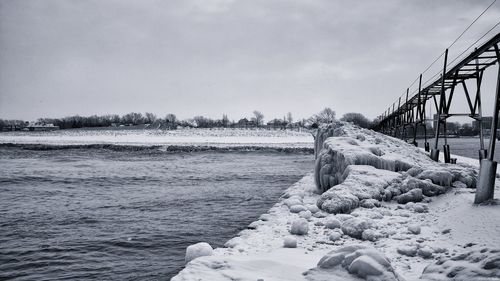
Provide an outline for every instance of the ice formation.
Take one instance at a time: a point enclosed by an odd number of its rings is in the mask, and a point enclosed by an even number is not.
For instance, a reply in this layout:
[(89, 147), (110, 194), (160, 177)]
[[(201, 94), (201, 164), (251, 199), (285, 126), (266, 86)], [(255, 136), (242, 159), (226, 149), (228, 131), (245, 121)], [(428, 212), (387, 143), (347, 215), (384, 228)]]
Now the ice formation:
[(329, 213), (348, 213), (359, 206), (368, 207), (374, 207), (378, 205), (377, 201), (385, 201), (394, 200), (402, 204), (410, 202), (421, 202), (425, 196), (435, 196), (443, 193), (457, 181), (472, 189), (476, 185), (477, 171), (468, 166), (442, 164), (434, 162), (423, 152), (419, 149), (402, 141), (377, 134), (371, 131), (338, 122), (318, 129), (315, 143), (317, 157), (315, 167), (315, 181), (318, 192), (322, 194), (317, 203), (319, 208)]
[(185, 262), (187, 263), (199, 257), (212, 255), (213, 251), (213, 249), (208, 243), (204, 242), (202, 242), (195, 244), (191, 245), (186, 248)]

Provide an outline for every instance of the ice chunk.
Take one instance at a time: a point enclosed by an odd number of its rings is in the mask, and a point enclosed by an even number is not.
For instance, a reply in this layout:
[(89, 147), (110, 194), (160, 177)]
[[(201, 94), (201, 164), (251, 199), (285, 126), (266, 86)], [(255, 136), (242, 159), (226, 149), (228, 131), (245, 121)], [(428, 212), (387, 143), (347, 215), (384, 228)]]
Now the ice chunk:
[(306, 208), (302, 205), (294, 205), (290, 207), (290, 212), (295, 213), (299, 213), (303, 211), (306, 211)]
[(363, 231), (371, 227), (372, 224), (371, 221), (355, 217), (354, 217), (343, 222), (341, 228), (344, 234), (348, 235), (354, 238), (361, 239)]
[(309, 229), (308, 225), (308, 221), (305, 219), (301, 218), (292, 222), (292, 225), (290, 231), (291, 234), (300, 235), (305, 235), (307, 234)]
[(325, 226), (326, 227), (330, 229), (340, 228), (341, 227), (341, 223), (338, 219), (334, 218), (330, 218), (326, 221)]
[(286, 236), (284, 239), (284, 247), (287, 248), (296, 248), (297, 246), (297, 239), (295, 237), (291, 236)]
[(383, 273), (384, 269), (383, 267), (370, 257), (368, 256), (361, 256), (357, 258), (350, 264), (348, 269), (350, 273), (358, 275), (360, 277), (364, 278), (370, 275), (380, 275)]
[(185, 262), (187, 263), (199, 257), (206, 256), (211, 256), (213, 253), (213, 249), (208, 243), (204, 242), (202, 242), (195, 244), (191, 245), (186, 248)]

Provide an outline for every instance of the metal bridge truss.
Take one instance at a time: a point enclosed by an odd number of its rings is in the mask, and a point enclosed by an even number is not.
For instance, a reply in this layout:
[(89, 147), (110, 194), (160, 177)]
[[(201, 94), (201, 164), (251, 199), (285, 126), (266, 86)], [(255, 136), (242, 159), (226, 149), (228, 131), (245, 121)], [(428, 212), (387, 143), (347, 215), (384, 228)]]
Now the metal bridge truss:
[[(481, 101), (481, 88), (484, 70), (500, 62), (500, 33), (499, 33), (476, 49), (448, 70), (448, 48), (445, 52), (443, 68), (441, 75), (428, 85), (422, 89), (422, 75), (420, 75), (418, 91), (410, 97), (408, 88), (405, 101), (398, 100), (397, 108), (395, 103), (390, 107), (379, 117), (380, 121), (375, 129), (389, 135), (407, 140), (410, 131), (412, 134), (412, 142), (416, 145), (417, 132), (420, 127), (424, 129), (425, 150), (429, 151), (429, 145), (426, 130), (427, 122), (432, 121), (434, 129), (434, 144), (431, 150), (430, 157), (437, 162), (440, 154), (438, 145), (440, 137), (444, 138), (443, 152), (445, 163), (455, 162), (450, 156), (450, 151), (446, 136), (446, 119), (453, 116), (467, 116), (479, 121), (480, 127), (480, 141), (479, 158), (481, 162), (480, 176), (476, 196), (476, 202), (481, 202), (493, 197), (493, 189), (496, 172), (496, 163), (493, 159), (497, 135), (498, 119), (500, 104), (500, 66), (497, 77), (497, 83), (491, 127), (491, 135), (488, 150), (484, 147), (482, 106)], [(452, 103), (454, 96), (458, 96), (458, 91), (465, 95), (468, 105), (468, 112), (452, 112)], [(434, 106), (436, 114), (433, 119), (426, 119), (425, 109), (429, 102)], [(475, 83), (475, 91), (469, 91), (466, 81), (471, 80)]]

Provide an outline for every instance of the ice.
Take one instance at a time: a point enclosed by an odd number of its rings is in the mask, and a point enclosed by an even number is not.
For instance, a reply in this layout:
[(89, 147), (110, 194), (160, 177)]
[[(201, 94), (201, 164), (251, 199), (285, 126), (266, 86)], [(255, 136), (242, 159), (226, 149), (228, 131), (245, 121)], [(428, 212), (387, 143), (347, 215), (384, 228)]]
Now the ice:
[(308, 221), (305, 219), (301, 218), (292, 222), (291, 228), (290, 231), (291, 234), (300, 235), (305, 235), (307, 234), (309, 229), (308, 225)]
[(299, 213), (299, 217), (302, 218), (307, 219), (311, 218), (312, 214), (309, 210), (305, 210), (307, 211), (302, 211)]
[(418, 225), (412, 225), (408, 226), (408, 231), (413, 234), (420, 234), (421, 230), (420, 226)]
[(285, 248), (296, 248), (297, 246), (297, 239), (293, 236), (286, 236), (283, 243)]
[(354, 238), (361, 239), (363, 231), (364, 231), (369, 228), (372, 227), (373, 223), (369, 220), (359, 218), (355, 217), (347, 220), (343, 222), (341, 228), (344, 234), (345, 234)]
[(213, 249), (208, 243), (204, 242), (201, 242), (196, 244), (188, 246), (186, 249), (185, 262), (188, 263), (193, 260), (199, 257), (207, 256), (211, 256), (213, 253)]
[(328, 228), (331, 229), (340, 228), (341, 226), (341, 222), (337, 219), (333, 217), (331, 218), (329, 218), (324, 225)]
[(315, 146), (317, 158), (315, 165), (315, 180), (317, 191), (321, 196), (317, 203), (319, 208), (330, 213), (348, 213), (360, 206), (366, 208), (372, 208), (380, 206), (379, 200), (395, 200), (399, 203), (418, 202), (424, 200), (424, 196), (434, 196), (444, 193), (456, 180), (471, 188), (475, 187), (477, 175), (477, 171), (466, 165), (447, 165), (434, 162), (419, 149), (403, 142), (383, 135), (375, 135), (366, 130), (339, 122), (320, 128), (317, 133)]
[(305, 273), (308, 280), (359, 280), (358, 278), (364, 280), (391, 281), (399, 280), (388, 260), (383, 254), (373, 248), (360, 245), (353, 245), (342, 247), (336, 250), (330, 252), (321, 258), (316, 268), (312, 269)]
[(294, 205), (290, 207), (290, 212), (295, 213), (299, 213), (303, 211), (304, 211), (308, 210), (302, 205)]

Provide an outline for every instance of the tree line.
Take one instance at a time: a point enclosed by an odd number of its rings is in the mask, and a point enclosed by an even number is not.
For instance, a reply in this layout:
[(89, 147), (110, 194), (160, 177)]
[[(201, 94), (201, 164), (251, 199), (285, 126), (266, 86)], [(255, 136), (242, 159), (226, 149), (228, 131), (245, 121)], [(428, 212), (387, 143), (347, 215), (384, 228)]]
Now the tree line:
[[(123, 115), (114, 114), (83, 116), (76, 115), (59, 118), (39, 118), (35, 123), (43, 125), (52, 124), (62, 129), (93, 127), (130, 126), (147, 125), (152, 128), (175, 129), (180, 126), (182, 127), (203, 128), (234, 128), (232, 127), (243, 128), (264, 127), (277, 129), (296, 128), (315, 128), (321, 124), (326, 123), (330, 123), (336, 120), (336, 112), (332, 109), (327, 107), (319, 112), (307, 118), (295, 120), (291, 112), (289, 112), (280, 118), (272, 118), (266, 123), (264, 114), (256, 109), (250, 118), (244, 117), (236, 121), (230, 120), (225, 113), (220, 119), (209, 118), (199, 115), (192, 118), (181, 120), (174, 114), (170, 113), (162, 117), (158, 117), (156, 114), (148, 112), (144, 113), (131, 112)], [(447, 133), (467, 136), (478, 135), (479, 133), (477, 126), (473, 126), (468, 123), (461, 124), (457, 122), (447, 122)], [(360, 113), (351, 112), (343, 115), (339, 120), (353, 123), (364, 128), (370, 128), (377, 120), (370, 120)], [(0, 119), (0, 129), (6, 127), (21, 127), (26, 126), (30, 123), (23, 120), (6, 120)]]

